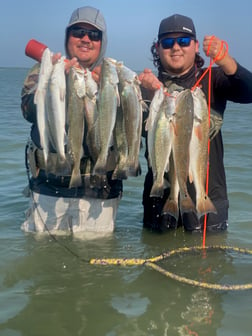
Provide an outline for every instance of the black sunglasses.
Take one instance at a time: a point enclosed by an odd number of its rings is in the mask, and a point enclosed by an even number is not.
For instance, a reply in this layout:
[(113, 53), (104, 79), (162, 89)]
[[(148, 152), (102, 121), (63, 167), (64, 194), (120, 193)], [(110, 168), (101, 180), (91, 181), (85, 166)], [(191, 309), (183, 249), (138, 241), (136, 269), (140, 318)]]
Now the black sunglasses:
[(176, 41), (180, 47), (188, 47), (190, 44), (192, 39), (193, 40), (195, 39), (189, 36), (185, 36), (187, 37), (175, 37), (177, 38), (169, 37), (163, 38), (160, 42), (164, 50), (165, 49), (171, 49), (174, 45)]
[(98, 30), (91, 30), (79, 27), (74, 27), (70, 29), (70, 31), (71, 35), (76, 38), (83, 38), (86, 34), (90, 40), (93, 41), (100, 41), (102, 38), (102, 32)]

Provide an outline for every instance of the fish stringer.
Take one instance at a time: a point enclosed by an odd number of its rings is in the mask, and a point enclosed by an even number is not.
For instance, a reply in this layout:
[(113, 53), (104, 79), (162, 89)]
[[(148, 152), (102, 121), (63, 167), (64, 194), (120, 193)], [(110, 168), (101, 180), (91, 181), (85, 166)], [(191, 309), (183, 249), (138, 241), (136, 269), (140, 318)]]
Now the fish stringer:
[[(217, 61), (219, 61), (225, 57), (227, 55), (228, 51), (228, 43), (222, 40), (220, 49), (214, 59), (210, 58), (210, 63), (208, 67), (194, 85), (191, 90), (193, 91), (199, 84), (205, 75), (209, 72), (208, 83), (208, 118), (209, 126), (210, 128), (211, 107), (211, 82), (212, 68), (213, 64)], [(209, 167), (210, 145), (210, 139), (208, 139), (208, 157), (207, 164), (206, 185), (206, 195), (208, 195), (209, 187)], [(207, 214), (204, 215), (203, 234), (203, 238), (202, 247), (205, 248), (206, 238), (207, 215)], [(211, 38), (206, 55), (208, 56), (210, 51), (211, 43), (215, 36), (213, 35)], [(220, 56), (222, 53), (224, 49), (224, 52), (222, 56)]]

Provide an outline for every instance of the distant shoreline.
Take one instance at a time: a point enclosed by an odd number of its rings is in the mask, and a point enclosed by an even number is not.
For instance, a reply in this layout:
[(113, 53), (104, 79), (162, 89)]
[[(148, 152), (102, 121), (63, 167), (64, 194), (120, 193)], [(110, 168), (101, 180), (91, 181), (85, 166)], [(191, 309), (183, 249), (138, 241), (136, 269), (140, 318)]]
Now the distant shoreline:
[(5, 66), (0, 66), (0, 70), (13, 69), (19, 69), (28, 70), (31, 68), (27, 67), (23, 67), (19, 66), (21, 67), (15, 66), (7, 66), (3, 67)]

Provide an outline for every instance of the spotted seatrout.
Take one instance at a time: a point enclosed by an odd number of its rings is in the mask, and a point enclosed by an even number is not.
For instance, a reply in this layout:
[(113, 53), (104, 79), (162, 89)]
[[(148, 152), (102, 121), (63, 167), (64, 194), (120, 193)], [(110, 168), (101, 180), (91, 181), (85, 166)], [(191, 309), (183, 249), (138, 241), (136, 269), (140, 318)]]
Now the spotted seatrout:
[(97, 137), (100, 143), (100, 152), (95, 165), (94, 170), (94, 174), (101, 175), (105, 175), (106, 173), (107, 160), (109, 148), (113, 145), (113, 132), (115, 125), (116, 120), (117, 108), (120, 104), (120, 99), (118, 91), (118, 83), (119, 81), (116, 69), (116, 65), (108, 59), (105, 58), (102, 63), (101, 76), (101, 80), (99, 93), (98, 108), (98, 114), (96, 130), (98, 132)]
[(64, 57), (61, 58), (53, 67), (49, 84), (48, 103), (49, 106), (47, 116), (50, 143), (51, 143), (58, 156), (58, 160), (59, 166), (65, 164), (66, 160), (65, 152), (66, 134), (65, 128), (66, 118), (66, 89), (65, 66)]
[(47, 97), (48, 87), (51, 75), (53, 69), (52, 58), (52, 54), (50, 50), (46, 48), (43, 53), (42, 57), (41, 62), (38, 85), (34, 97), (34, 102), (37, 106), (37, 121), (40, 138), (40, 143), (43, 151), (45, 166), (47, 168), (48, 155), (49, 151), (49, 132), (47, 118), (47, 108), (48, 110)]
[(203, 215), (211, 212), (216, 213), (216, 209), (212, 202), (206, 193), (206, 181), (208, 158), (208, 144), (209, 132), (208, 109), (206, 99), (204, 93), (198, 86), (192, 93), (194, 104), (194, 110), (193, 129), (191, 141), (190, 146), (190, 180), (193, 181), (196, 191), (196, 208), (199, 219)]
[(113, 175), (114, 178), (127, 178), (127, 176), (136, 176), (141, 173), (141, 169), (139, 161), (139, 155), (141, 140), (142, 116), (142, 109), (143, 105), (139, 81), (136, 73), (127, 67), (121, 62), (117, 62), (116, 65), (119, 81), (119, 89), (121, 109), (118, 110), (116, 124), (116, 128), (119, 123), (119, 131), (116, 132), (115, 141), (118, 147), (120, 146), (118, 163)]
[(84, 153), (83, 148), (84, 124), (84, 96), (86, 95), (86, 91), (84, 75), (83, 71), (72, 67), (69, 72), (67, 84), (68, 98), (68, 152), (73, 162), (73, 166), (71, 178), (69, 186), (70, 188), (75, 187), (79, 187), (82, 183), (81, 179), (80, 166), (80, 161)]
[(169, 94), (168, 96), (163, 93), (163, 100), (160, 106), (159, 110), (154, 119), (154, 121), (148, 133), (148, 144), (150, 159), (151, 164), (153, 173), (153, 185), (150, 194), (151, 197), (163, 197), (164, 183), (164, 173), (169, 171), (169, 162), (173, 141), (173, 133), (172, 122), (175, 106), (175, 98)]
[(182, 91), (177, 95), (175, 104), (174, 125), (174, 133), (172, 150), (175, 170), (178, 181), (180, 193), (180, 209), (182, 214), (186, 212), (196, 211), (195, 206), (188, 192), (187, 187), (187, 182), (189, 175), (189, 159), (190, 161), (189, 148), (192, 134), (194, 115), (194, 110), (193, 99), (191, 91), (188, 89)]

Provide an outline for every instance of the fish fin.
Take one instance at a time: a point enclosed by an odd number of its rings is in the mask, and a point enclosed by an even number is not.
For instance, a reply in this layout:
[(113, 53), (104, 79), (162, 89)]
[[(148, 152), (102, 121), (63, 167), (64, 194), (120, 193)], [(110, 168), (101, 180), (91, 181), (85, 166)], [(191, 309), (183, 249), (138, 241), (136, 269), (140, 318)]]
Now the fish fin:
[(39, 97), (41, 93), (41, 91), (37, 89), (35, 92), (33, 102), (34, 100), (34, 104), (37, 105), (38, 103)]
[(198, 218), (202, 217), (204, 214), (211, 213), (217, 214), (217, 212), (216, 208), (210, 199), (206, 194), (205, 196), (197, 200), (197, 204), (196, 208), (197, 210)]
[(179, 213), (178, 203), (174, 200), (168, 198), (163, 207), (162, 211), (162, 215), (168, 214), (175, 218), (176, 220), (177, 221), (178, 221)]
[(193, 181), (193, 176), (192, 172), (189, 171), (189, 182), (192, 183)]
[(118, 86), (116, 86), (114, 87), (115, 91), (115, 95), (117, 99), (117, 106), (119, 107), (121, 102), (119, 93), (118, 88)]
[(178, 134), (176, 125), (172, 120), (171, 123), (173, 130), (175, 136), (178, 136)]
[(151, 126), (151, 122), (149, 118), (146, 118), (148, 119), (144, 121), (145, 125), (145, 131), (148, 131), (149, 130)]
[(146, 124), (144, 125), (145, 127), (145, 131), (150, 131), (148, 130), (152, 129), (153, 125), (153, 121), (152, 118), (148, 117), (146, 120), (145, 119), (143, 124)]
[(203, 133), (201, 125), (200, 124), (198, 125), (195, 127), (194, 126), (194, 130), (195, 136), (200, 140), (198, 141), (202, 141), (203, 137)]
[(143, 111), (148, 110), (149, 107), (148, 106), (146, 102), (141, 98), (140, 99), (141, 107)]

